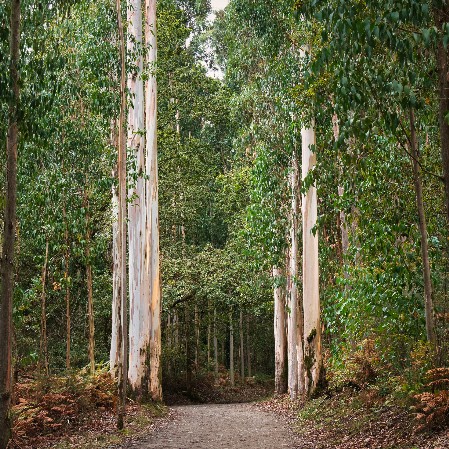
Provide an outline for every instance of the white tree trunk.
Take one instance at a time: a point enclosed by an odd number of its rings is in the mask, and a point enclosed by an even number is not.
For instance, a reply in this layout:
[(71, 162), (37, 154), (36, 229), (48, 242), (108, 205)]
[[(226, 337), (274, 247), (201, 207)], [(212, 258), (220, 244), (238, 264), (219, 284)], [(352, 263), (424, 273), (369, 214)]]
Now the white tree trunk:
[(145, 29), (147, 52), (147, 66), (150, 73), (146, 82), (145, 99), (146, 133), (146, 221), (145, 244), (145, 270), (148, 275), (151, 318), (150, 327), (150, 376), (149, 389), (152, 400), (162, 401), (161, 370), (161, 296), (160, 273), (159, 246), (158, 186), (157, 120), (157, 90), (156, 71), (157, 51), (156, 28), (156, 0), (145, 0)]
[[(315, 390), (320, 376), (321, 362), (321, 335), (320, 312), (319, 283), (318, 238), (318, 233), (313, 231), (317, 221), (317, 192), (316, 187), (312, 185), (302, 197), (303, 235), (303, 301), (304, 323), (304, 351), (306, 392), (310, 395)], [(316, 139), (314, 127), (314, 122), (311, 127), (302, 129), (302, 179), (304, 180), (314, 168), (316, 163), (315, 145)]]
[(118, 328), (119, 322), (118, 318), (120, 311), (120, 293), (119, 288), (120, 282), (119, 261), (118, 234), (119, 230), (118, 223), (118, 219), (119, 203), (117, 187), (113, 183), (112, 192), (112, 213), (113, 217), (112, 230), (113, 246), (112, 250), (113, 260), (113, 286), (112, 309), (112, 329), (110, 355), (110, 373), (115, 379), (117, 376), (117, 370), (120, 358), (120, 350), (118, 342)]
[(148, 376), (146, 366), (150, 327), (149, 322), (149, 298), (144, 291), (147, 283), (145, 279), (144, 260), (145, 204), (144, 156), (145, 144), (143, 133), (144, 129), (144, 86), (142, 78), (143, 67), (142, 52), (143, 45), (142, 38), (142, 7), (141, 0), (128, 0), (127, 16), (128, 24), (128, 34), (127, 49), (132, 61), (134, 71), (128, 75), (128, 89), (132, 99), (128, 114), (128, 146), (134, 167), (129, 196), (131, 200), (128, 210), (129, 269), (129, 299), (130, 303), (129, 344), (129, 386), (134, 395), (140, 397), (145, 391), (144, 379)]
[(275, 394), (284, 394), (287, 389), (285, 374), (286, 374), (286, 352), (287, 346), (286, 323), (285, 297), (284, 290), (280, 285), (281, 271), (275, 266), (272, 273), (275, 285), (274, 288), (274, 327), (275, 349)]
[(288, 383), (288, 390), (291, 400), (296, 400), (298, 393), (298, 365), (297, 360), (298, 338), (297, 326), (298, 324), (298, 303), (291, 291), (292, 285), (292, 281), (290, 271), (290, 256), (291, 248), (289, 248), (286, 257), (286, 266), (287, 273), (286, 290), (285, 292), (288, 312), (287, 319), (287, 343), (288, 377), (287, 375)]

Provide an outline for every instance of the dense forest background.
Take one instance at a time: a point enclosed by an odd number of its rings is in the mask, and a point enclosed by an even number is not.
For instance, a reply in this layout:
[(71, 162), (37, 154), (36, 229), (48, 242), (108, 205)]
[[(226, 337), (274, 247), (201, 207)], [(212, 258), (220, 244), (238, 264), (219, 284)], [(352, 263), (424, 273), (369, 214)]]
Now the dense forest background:
[[(282, 298), (286, 314), (294, 285), (302, 298), (302, 271), (291, 273), (291, 257), (308, 257), (294, 241), (302, 239), (301, 204), (292, 209), (293, 196), (299, 202), (309, 187), (315, 184), (318, 198), (319, 274), (324, 372), (332, 388), (349, 380), (362, 384), (376, 380), (386, 392), (404, 396), (420, 392), (429, 380), (425, 373), (448, 364), (449, 276), (449, 124), (448, 76), (449, 7), (445, 1), (396, 0), (383, 2), (266, 0), (262, 2), (234, 0), (211, 21), (209, 0), (158, 0), (157, 5), (157, 41), (159, 201), (162, 295), (162, 367), (164, 392), (186, 391), (201, 377), (229, 370), (231, 384), (253, 377), (274, 377), (277, 364), (273, 319), (275, 298)], [(120, 105), (120, 57), (115, 3), (108, 0), (21, 0), (18, 184), (13, 334), (14, 376), (61, 376), (88, 367), (104, 368), (110, 357), (112, 328), (114, 191), (116, 187), (117, 127)], [(10, 95), (9, 63), (11, 2), (0, 3), (0, 148), (6, 148)], [(308, 176), (301, 178), (301, 129), (314, 123), (316, 166)], [(0, 214), (5, 206), (6, 157), (0, 157)], [(139, 179), (132, 153), (128, 154), (128, 186)], [(133, 55), (127, 54), (127, 71), (132, 71)], [(275, 376), (286, 376), (284, 364)], [(151, 76), (147, 67), (140, 76)], [(299, 181), (292, 190), (292, 177)]]

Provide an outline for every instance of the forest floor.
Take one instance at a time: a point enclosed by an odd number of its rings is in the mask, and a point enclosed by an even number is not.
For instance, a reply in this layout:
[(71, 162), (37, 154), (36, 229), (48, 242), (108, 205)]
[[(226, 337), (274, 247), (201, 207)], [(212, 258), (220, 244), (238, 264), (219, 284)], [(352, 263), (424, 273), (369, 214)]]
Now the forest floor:
[(125, 431), (117, 431), (114, 411), (116, 402), (115, 387), (108, 374), (100, 371), (94, 377), (82, 374), (65, 377), (35, 380), (25, 377), (16, 385), (14, 413), (15, 418), (14, 439), (10, 449), (37, 449), (44, 448), (67, 449), (77, 448), (88, 449), (165, 448), (188, 449), (226, 448), (243, 447), (247, 448), (338, 449), (449, 449), (449, 411), (447, 397), (426, 393), (425, 409), (419, 409), (408, 399), (402, 402), (393, 396), (384, 395), (377, 385), (368, 385), (359, 391), (347, 388), (305, 403), (291, 402), (287, 396), (269, 397), (273, 389), (272, 380), (249, 378), (244, 385), (230, 386), (223, 374), (217, 381), (211, 376), (197, 377), (189, 390), (179, 383), (176, 390), (166, 388), (166, 402), (171, 408), (158, 404), (139, 406), (131, 401), (128, 407)]
[(292, 448), (297, 449), (449, 449), (449, 430), (444, 426), (425, 429), (424, 431), (417, 431), (419, 424), (416, 420), (416, 414), (410, 406), (400, 405), (395, 401), (380, 400), (372, 395), (369, 390), (363, 390), (359, 392), (344, 391), (331, 397), (322, 397), (312, 400), (305, 405), (299, 402), (292, 403), (287, 396), (282, 396), (257, 403), (257, 407), (283, 417), (293, 431), (295, 436)]
[(289, 448), (293, 447), (293, 435), (285, 422), (274, 414), (255, 407), (253, 404), (243, 404), (211, 404), (176, 406), (172, 408), (173, 420), (169, 421), (155, 433), (135, 444), (123, 446), (123, 448), (150, 449), (208, 449), (215, 448), (232, 449), (236, 448), (259, 449)]

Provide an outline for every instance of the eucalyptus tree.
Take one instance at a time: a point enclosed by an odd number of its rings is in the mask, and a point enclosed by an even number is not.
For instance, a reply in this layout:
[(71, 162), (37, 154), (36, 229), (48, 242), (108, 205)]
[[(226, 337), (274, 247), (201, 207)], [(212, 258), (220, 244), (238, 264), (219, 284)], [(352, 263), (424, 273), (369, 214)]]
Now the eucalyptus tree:
[(128, 210), (129, 268), (129, 299), (130, 303), (129, 336), (129, 385), (132, 391), (138, 396), (145, 395), (148, 390), (148, 374), (147, 359), (149, 350), (150, 316), (150, 300), (148, 288), (148, 273), (145, 268), (146, 211), (145, 192), (145, 152), (143, 59), (144, 55), (143, 34), (142, 2), (137, 0), (128, 2), (127, 7), (127, 19), (130, 24), (127, 31), (127, 52), (132, 62), (128, 76), (128, 89), (130, 94), (131, 104), (128, 111), (128, 141), (127, 145), (131, 151), (134, 170), (130, 175), (131, 185), (129, 192), (129, 196), (131, 203)]
[[(307, 273), (301, 299), (299, 259), (299, 175), (297, 155), (300, 140), (298, 131), (301, 122), (306, 122), (308, 116), (314, 114), (305, 103), (298, 107), (295, 91), (303, 78), (300, 48), (304, 43), (294, 19), (294, 2), (267, 2), (257, 5), (236, 1), (231, 4), (217, 28), (218, 54), (225, 60), (226, 80), (234, 90), (234, 101), (239, 109), (237, 113), (242, 115), (241, 139), (238, 144), (246, 147), (247, 154), (252, 152), (255, 159), (254, 170), (254, 198), (249, 209), (253, 237), (264, 250), (265, 263), (271, 259), (274, 270), (276, 380), (277, 392), (283, 392), (285, 323), (280, 323), (283, 319), (283, 309), (286, 309), (288, 368), (288, 389), (292, 400), (306, 391), (306, 384), (311, 387), (307, 392), (312, 393), (316, 386), (321, 361), (320, 316), (318, 285), (318, 242), (315, 229), (316, 221), (316, 190), (312, 186), (309, 194), (303, 197), (303, 250), (302, 255)], [(306, 139), (303, 143), (303, 155), (302, 170), (307, 174), (313, 167), (308, 165), (313, 153), (308, 148), (312, 143)], [(286, 286), (283, 299), (280, 294), (279, 283), (283, 278)], [(305, 378), (313, 371), (314, 383)]]
[[(339, 60), (335, 59), (325, 70), (331, 72), (334, 80), (333, 102), (338, 106), (337, 114), (348, 116), (348, 120), (344, 125), (346, 136), (353, 135), (358, 136), (365, 132), (368, 120), (380, 120), (387, 126), (388, 132), (395, 136), (402, 151), (409, 155), (413, 170), (416, 198), (421, 234), (427, 337), (435, 345), (434, 315), (427, 238), (426, 221), (423, 204), (421, 176), (415, 165), (421, 166), (420, 155), (416, 150), (417, 146), (415, 124), (409, 118), (424, 110), (424, 97), (429, 103), (429, 86), (437, 81), (419, 65), (422, 57), (426, 55), (431, 63), (436, 63), (427, 49), (437, 46), (441, 51), (444, 35), (431, 28), (431, 9), (428, 2), (412, 2), (382, 7), (377, 4), (368, 4), (368, 9), (356, 7), (349, 2), (338, 7), (339, 14), (337, 19), (331, 12), (331, 4), (326, 4), (317, 9), (314, 1), (303, 5), (303, 9), (310, 17), (314, 16), (324, 25), (326, 30), (322, 32), (323, 46), (312, 68), (317, 72), (332, 60), (337, 53), (343, 58)], [(368, 97), (372, 103), (382, 104), (379, 95), (380, 91), (388, 101), (372, 115), (354, 120), (349, 116), (366, 107)], [(444, 126), (440, 124), (440, 136), (442, 148), (444, 148)], [(443, 149), (443, 180), (447, 177)], [(439, 110), (441, 117), (442, 104), (440, 100)], [(338, 142), (344, 142), (344, 135)], [(347, 19), (346, 25), (342, 22)]]
[(14, 248), (16, 228), (17, 169), (19, 101), (20, 90), (19, 85), (19, 73), (18, 68), (19, 62), (21, 7), (20, 0), (11, 1), (9, 88), (11, 92), (8, 111), (8, 120), (6, 180), (6, 190), (4, 224), (4, 230), (1, 266), (0, 331), (1, 342), (0, 349), (0, 449), (6, 449), (9, 444), (11, 425), (10, 409), (12, 392), (12, 318), (14, 282)]

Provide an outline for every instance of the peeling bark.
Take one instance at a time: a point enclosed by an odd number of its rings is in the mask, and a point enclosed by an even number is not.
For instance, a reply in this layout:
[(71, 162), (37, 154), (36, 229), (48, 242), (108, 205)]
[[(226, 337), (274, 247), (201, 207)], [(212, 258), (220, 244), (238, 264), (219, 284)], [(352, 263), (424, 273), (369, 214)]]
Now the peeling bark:
[[(313, 184), (302, 197), (303, 231), (303, 300), (304, 322), (304, 354), (305, 376), (305, 390), (308, 395), (313, 394), (319, 381), (322, 360), (321, 349), (321, 332), (320, 313), (319, 280), (318, 232), (314, 229), (317, 223), (317, 189)], [(316, 156), (314, 147), (316, 143), (314, 124), (312, 123), (311, 127), (302, 129), (302, 179), (305, 180), (316, 164)]]
[(147, 353), (149, 353), (150, 313), (147, 273), (144, 267), (145, 245), (145, 225), (146, 215), (145, 178), (144, 98), (144, 83), (142, 78), (143, 66), (142, 50), (143, 46), (142, 31), (142, 0), (128, 0), (127, 16), (128, 24), (128, 36), (127, 47), (135, 71), (128, 75), (127, 85), (132, 98), (132, 103), (128, 110), (128, 147), (132, 156), (135, 170), (129, 193), (130, 204), (128, 208), (129, 273), (129, 299), (130, 303), (129, 326), (129, 385), (132, 395), (138, 398), (146, 396), (148, 392), (148, 387), (145, 382), (149, 375), (147, 368)]
[(145, 169), (147, 178), (145, 182), (146, 205), (145, 236), (145, 270), (149, 285), (150, 311), (150, 325), (149, 384), (150, 397), (156, 401), (162, 401), (161, 362), (161, 299), (159, 239), (158, 178), (157, 124), (157, 91), (156, 68), (157, 59), (156, 0), (145, 0), (145, 30), (147, 53), (147, 65), (151, 73), (146, 81), (145, 98), (146, 138), (146, 164)]

